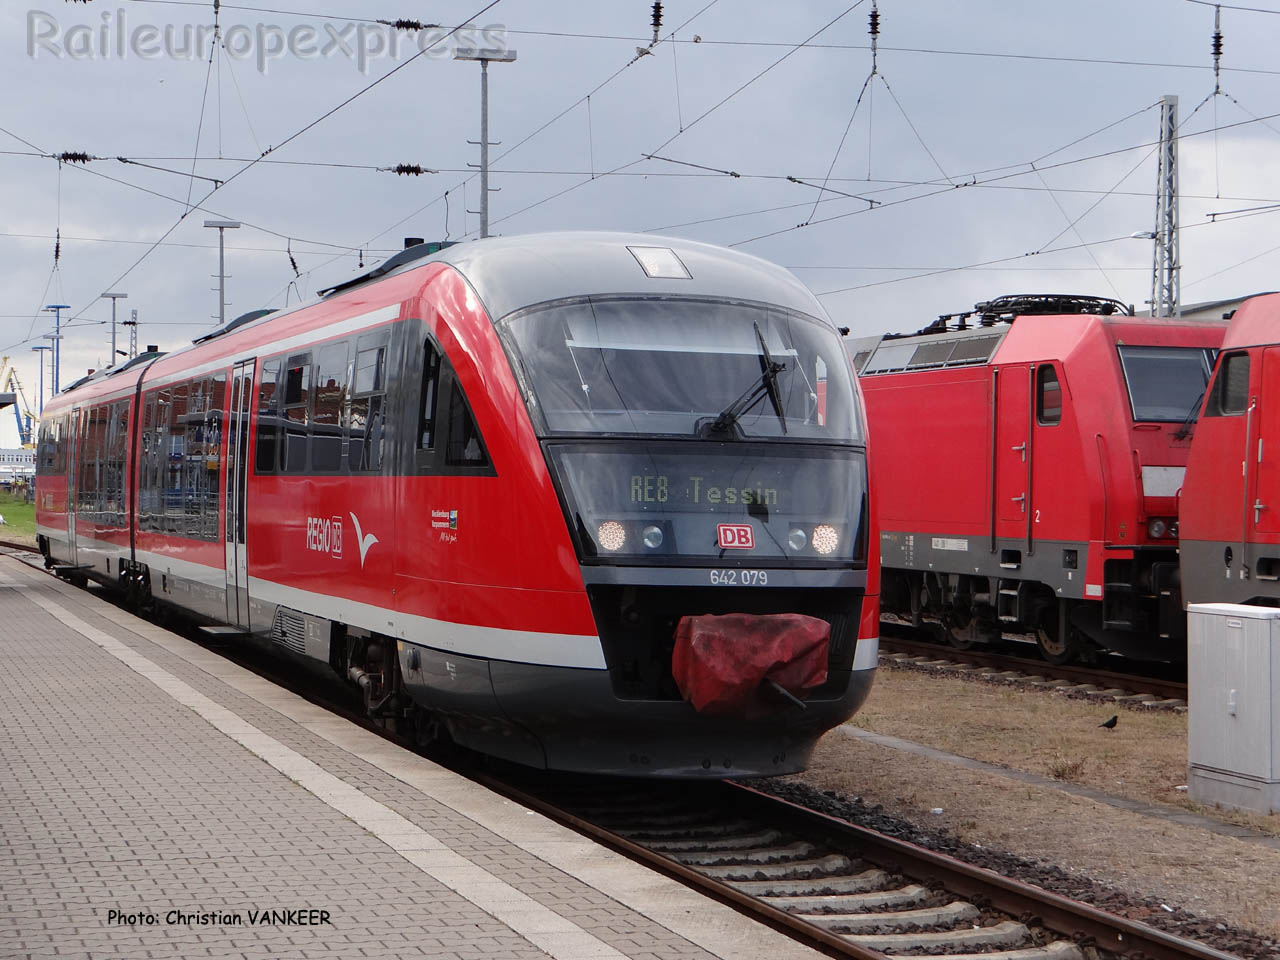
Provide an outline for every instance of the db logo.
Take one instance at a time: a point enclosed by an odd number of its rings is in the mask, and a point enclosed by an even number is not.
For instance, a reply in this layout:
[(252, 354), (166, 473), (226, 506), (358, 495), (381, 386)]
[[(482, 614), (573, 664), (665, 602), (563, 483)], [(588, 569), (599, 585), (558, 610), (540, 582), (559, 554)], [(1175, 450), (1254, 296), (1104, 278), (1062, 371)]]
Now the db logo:
[(754, 536), (753, 527), (749, 524), (718, 524), (717, 529), (717, 537), (718, 545), (723, 549), (731, 548), (742, 549), (754, 549)]

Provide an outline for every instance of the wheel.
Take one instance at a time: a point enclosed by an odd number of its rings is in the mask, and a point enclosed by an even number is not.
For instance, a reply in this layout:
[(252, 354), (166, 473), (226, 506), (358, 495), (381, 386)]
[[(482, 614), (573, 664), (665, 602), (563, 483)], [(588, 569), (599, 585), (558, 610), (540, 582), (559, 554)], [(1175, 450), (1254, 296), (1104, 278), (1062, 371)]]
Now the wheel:
[(956, 605), (945, 617), (944, 621), (946, 628), (946, 640), (954, 649), (967, 650), (973, 647), (988, 644), (993, 638), (993, 633), (989, 625), (967, 605)]
[(1062, 622), (1065, 618), (1060, 619), (1058, 604), (1043, 608), (1035, 634), (1038, 651), (1042, 658), (1055, 665), (1067, 664), (1077, 659), (1081, 651), (1082, 645), (1077, 632), (1068, 623), (1063, 630)]

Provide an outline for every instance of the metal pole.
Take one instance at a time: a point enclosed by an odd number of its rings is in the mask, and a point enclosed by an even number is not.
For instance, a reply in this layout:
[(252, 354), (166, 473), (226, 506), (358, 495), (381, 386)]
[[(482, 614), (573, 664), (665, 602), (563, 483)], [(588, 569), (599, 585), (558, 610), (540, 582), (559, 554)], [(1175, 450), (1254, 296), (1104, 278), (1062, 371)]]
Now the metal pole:
[(45, 367), (44, 352), (53, 349), (47, 345), (39, 345), (31, 348), (33, 352), (38, 352), (39, 356), (39, 377), (38, 414), (42, 415), (43, 411), (44, 393), (44, 382)]
[(55, 334), (47, 337), (53, 341), (53, 366), (51, 395), (55, 395), (59, 392), (60, 384), (60, 342), (62, 338), (60, 331), (60, 316), (62, 310), (70, 309), (69, 305), (49, 305), (44, 308), (46, 312), (53, 312), (55, 316)]
[(219, 310), (218, 317), (220, 326), (224, 326), (226, 317), (226, 298), (225, 294), (226, 286), (225, 259), (225, 229), (240, 229), (241, 223), (237, 221), (217, 220), (206, 220), (204, 224), (205, 228), (217, 228), (219, 233)]
[(112, 303), (111, 338), (111, 354), (107, 367), (115, 366), (117, 353), (117, 303), (119, 299), (127, 298), (128, 294), (115, 292), (101, 294), (101, 298), (107, 299), (111, 299)]
[(488, 129), (488, 67), (490, 61), (513, 62), (516, 58), (516, 51), (494, 48), (459, 48), (455, 53), (455, 60), (478, 60), (481, 64), (481, 90), (480, 189), (481, 193), (480, 206), (480, 238), (489, 237), (489, 150), (490, 143)]
[(1152, 281), (1152, 317), (1180, 317), (1180, 267), (1178, 246), (1177, 121), (1178, 97), (1169, 94), (1161, 99), (1161, 135), (1160, 139)]
[(488, 59), (481, 59), (481, 215), (480, 238), (489, 237), (489, 185), (488, 181), (489, 165), (488, 106)]
[(226, 304), (225, 293), (225, 251), (224, 246), (225, 228), (219, 226), (218, 230), (219, 236), (219, 326), (225, 325), (225, 308)]

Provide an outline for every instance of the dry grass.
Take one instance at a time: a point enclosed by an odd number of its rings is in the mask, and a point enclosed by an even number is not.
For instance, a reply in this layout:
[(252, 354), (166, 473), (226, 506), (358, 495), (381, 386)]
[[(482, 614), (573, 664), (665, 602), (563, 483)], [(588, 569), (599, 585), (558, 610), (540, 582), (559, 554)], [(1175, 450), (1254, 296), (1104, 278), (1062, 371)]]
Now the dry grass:
[[(916, 671), (890, 668), (878, 671), (871, 699), (851, 722), (864, 729), (922, 743), (951, 753), (1088, 786), (1140, 801), (1167, 804), (1280, 836), (1280, 814), (1263, 815), (1204, 808), (1176, 788), (1187, 784), (1187, 717), (1173, 712), (1132, 710), (1040, 691), (959, 678), (931, 676)], [(1113, 731), (1098, 726), (1117, 712), (1120, 720)]]

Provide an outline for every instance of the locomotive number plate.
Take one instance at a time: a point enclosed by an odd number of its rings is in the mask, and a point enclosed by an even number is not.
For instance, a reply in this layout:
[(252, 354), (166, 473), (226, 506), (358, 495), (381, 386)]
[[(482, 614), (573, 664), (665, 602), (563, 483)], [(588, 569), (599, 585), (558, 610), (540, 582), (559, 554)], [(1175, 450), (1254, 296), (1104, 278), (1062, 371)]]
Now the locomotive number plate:
[(711, 585), (732, 586), (765, 586), (768, 582), (768, 572), (764, 570), (736, 569), (714, 569), (709, 571)]

